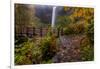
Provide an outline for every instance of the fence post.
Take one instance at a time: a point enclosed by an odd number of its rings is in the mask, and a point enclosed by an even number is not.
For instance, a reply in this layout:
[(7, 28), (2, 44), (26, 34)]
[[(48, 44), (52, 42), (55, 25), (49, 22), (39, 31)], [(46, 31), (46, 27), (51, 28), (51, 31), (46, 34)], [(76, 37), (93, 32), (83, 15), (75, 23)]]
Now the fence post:
[(61, 35), (63, 36), (64, 35), (63, 28), (61, 28)]
[(33, 35), (35, 35), (35, 27), (33, 27)]
[(20, 37), (22, 37), (22, 28), (21, 26)]
[(43, 30), (41, 26), (40, 31), (40, 35), (42, 38), (42, 30)]
[(57, 37), (59, 37), (59, 30), (61, 29), (57, 28)]
[(26, 27), (26, 34), (28, 38), (28, 27)]

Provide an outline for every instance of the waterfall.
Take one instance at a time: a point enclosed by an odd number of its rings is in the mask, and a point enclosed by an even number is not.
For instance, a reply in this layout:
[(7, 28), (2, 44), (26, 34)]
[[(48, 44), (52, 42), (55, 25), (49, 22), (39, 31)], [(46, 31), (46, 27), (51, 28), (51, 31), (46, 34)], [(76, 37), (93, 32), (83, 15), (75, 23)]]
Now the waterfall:
[(52, 14), (52, 22), (51, 27), (54, 28), (55, 23), (56, 11), (56, 7), (53, 7)]

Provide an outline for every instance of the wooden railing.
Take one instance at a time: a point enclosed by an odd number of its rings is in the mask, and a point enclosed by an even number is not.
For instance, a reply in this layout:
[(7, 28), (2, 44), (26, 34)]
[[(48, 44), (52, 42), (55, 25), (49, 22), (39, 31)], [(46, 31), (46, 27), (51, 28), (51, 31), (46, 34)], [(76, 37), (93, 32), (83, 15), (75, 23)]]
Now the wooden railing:
[(47, 35), (48, 32), (52, 32), (50, 33), (57, 35), (55, 36), (64, 35), (63, 28), (61, 29), (55, 29), (52, 31), (51, 29), (45, 28), (38, 28), (32, 27), (28, 27), (26, 28), (21, 28), (20, 30), (16, 29), (15, 30), (15, 35), (18, 36), (26, 36), (32, 38), (30, 37), (38, 36), (42, 37), (46, 35)]

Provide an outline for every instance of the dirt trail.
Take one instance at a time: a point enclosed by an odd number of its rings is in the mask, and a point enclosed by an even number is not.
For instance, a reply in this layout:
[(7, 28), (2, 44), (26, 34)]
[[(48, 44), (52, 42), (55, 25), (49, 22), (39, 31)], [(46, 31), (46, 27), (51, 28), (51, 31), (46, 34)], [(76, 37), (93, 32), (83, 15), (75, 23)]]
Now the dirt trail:
[(81, 39), (85, 36), (83, 35), (72, 35), (70, 36), (60, 36), (59, 41), (60, 39), (59, 43), (60, 41), (60, 45), (59, 49), (60, 49), (58, 53), (57, 51), (57, 53), (52, 59), (54, 63), (68, 62), (72, 62), (73, 60), (73, 62), (78, 61), (80, 61), (80, 48), (79, 50), (80, 46), (80, 43)]

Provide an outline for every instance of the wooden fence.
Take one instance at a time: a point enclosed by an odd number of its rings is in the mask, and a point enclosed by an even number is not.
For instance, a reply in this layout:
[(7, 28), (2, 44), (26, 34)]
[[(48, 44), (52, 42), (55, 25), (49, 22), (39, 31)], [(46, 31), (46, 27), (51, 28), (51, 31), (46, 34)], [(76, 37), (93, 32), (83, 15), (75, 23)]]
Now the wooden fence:
[(63, 28), (61, 29), (55, 29), (52, 31), (51, 29), (45, 28), (41, 28), (29, 27), (25, 27), (20, 29), (15, 29), (15, 35), (18, 36), (26, 36), (31, 38), (35, 36), (39, 36), (42, 37), (46, 35), (47, 35), (48, 32), (52, 32), (51, 33), (57, 36), (64, 35)]

